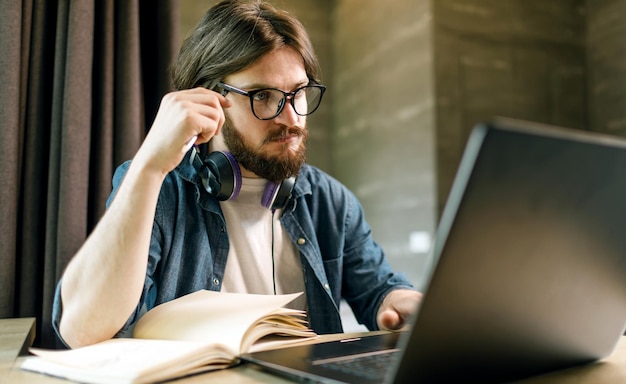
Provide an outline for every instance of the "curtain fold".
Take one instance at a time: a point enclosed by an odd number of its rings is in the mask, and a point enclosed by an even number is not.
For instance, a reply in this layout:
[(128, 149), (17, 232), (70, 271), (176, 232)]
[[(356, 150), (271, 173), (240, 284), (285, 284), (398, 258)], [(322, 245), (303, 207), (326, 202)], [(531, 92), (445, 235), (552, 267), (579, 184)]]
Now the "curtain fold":
[(12, 316), (12, 310), (16, 304), (15, 300), (18, 266), (15, 255), (17, 251), (17, 234), (20, 179), (22, 164), (20, 151), (23, 141), (23, 131), (16, 128), (22, 126), (20, 110), (24, 102), (21, 90), (22, 82), (21, 72), (22, 34), (21, 30), (22, 12), (29, 6), (20, 2), (3, 1), (1, 5), (2, 19), (0, 23), (0, 57), (0, 81), (4, 94), (10, 95), (11, 102), (6, 104), (4, 96), (0, 102), (0, 121), (3, 129), (0, 129), (0, 216), (0, 249), (1, 255), (0, 266), (0, 315), (4, 317)]
[(156, 112), (160, 98), (171, 89), (168, 70), (178, 45), (177, 0), (21, 0), (3, 0), (0, 9), (0, 64), (3, 69), (0, 73), (0, 119), (2, 126), (0, 133), (0, 255), (0, 317), (36, 317), (38, 326), (35, 345), (47, 347), (59, 346), (50, 326), (52, 299), (56, 284), (67, 264), (101, 216), (110, 190), (113, 170), (119, 163), (132, 157), (143, 139)]

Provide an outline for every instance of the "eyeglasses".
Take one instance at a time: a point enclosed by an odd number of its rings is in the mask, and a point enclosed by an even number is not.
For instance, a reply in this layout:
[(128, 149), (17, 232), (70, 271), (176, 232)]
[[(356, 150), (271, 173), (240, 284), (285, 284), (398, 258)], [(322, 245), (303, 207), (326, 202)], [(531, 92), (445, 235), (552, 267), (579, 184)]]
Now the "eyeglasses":
[(224, 96), (227, 92), (231, 92), (249, 97), (252, 111), (255, 117), (261, 120), (270, 120), (281, 114), (288, 98), (296, 114), (303, 116), (309, 115), (316, 111), (320, 104), (326, 88), (324, 85), (312, 84), (297, 88), (291, 92), (285, 92), (279, 89), (273, 88), (266, 88), (247, 91), (220, 82), (216, 84), (224, 90)]

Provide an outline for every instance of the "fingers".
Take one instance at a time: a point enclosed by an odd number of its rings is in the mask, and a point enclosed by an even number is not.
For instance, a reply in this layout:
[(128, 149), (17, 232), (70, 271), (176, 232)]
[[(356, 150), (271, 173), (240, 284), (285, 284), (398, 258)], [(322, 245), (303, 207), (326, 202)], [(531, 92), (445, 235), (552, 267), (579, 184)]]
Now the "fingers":
[(230, 107), (230, 102), (222, 96), (218, 95), (221, 99), (217, 100), (220, 104), (205, 104), (201, 102), (194, 106), (198, 109), (194, 110), (199, 114), (199, 119), (195, 123), (194, 129), (196, 128), (195, 134), (198, 136), (198, 144), (208, 142), (212, 137), (219, 134), (225, 120), (224, 108)]
[(197, 139), (197, 144), (208, 142), (213, 136), (218, 135), (225, 121), (224, 109), (231, 107), (231, 102), (221, 94), (202, 88), (189, 89), (189, 97), (185, 100), (193, 103), (187, 106), (190, 110), (190, 112), (194, 112), (198, 114), (197, 119), (191, 119), (190, 126), (195, 130), (194, 135)]
[(405, 326), (407, 321), (416, 310), (422, 297), (422, 294), (418, 292), (406, 289), (399, 289), (391, 292), (386, 296), (378, 311), (377, 320), (379, 328), (389, 330), (398, 330)]
[(195, 88), (168, 93), (164, 96), (154, 121), (146, 138), (140, 149), (140, 159), (147, 162), (154, 168), (166, 173), (170, 171), (178, 165), (186, 152), (190, 149), (192, 145), (208, 142), (214, 135), (218, 134), (225, 121), (224, 109), (230, 107), (230, 101), (220, 94), (204, 88)]
[(392, 310), (387, 310), (380, 313), (377, 320), (380, 328), (386, 330), (398, 330), (403, 326), (403, 322), (401, 318), (396, 311)]
[(181, 132), (199, 136), (207, 137), (207, 130), (211, 135), (220, 129), (225, 120), (224, 109), (230, 107), (230, 101), (220, 94), (203, 88), (192, 89), (169, 93), (163, 99), (160, 110), (165, 110), (165, 115), (174, 123), (186, 129)]

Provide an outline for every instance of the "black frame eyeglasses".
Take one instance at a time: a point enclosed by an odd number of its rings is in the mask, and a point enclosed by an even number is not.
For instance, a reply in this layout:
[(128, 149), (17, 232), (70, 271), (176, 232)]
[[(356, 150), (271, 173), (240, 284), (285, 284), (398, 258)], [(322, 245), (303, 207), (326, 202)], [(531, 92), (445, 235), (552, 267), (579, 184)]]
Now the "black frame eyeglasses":
[(327, 87), (317, 84), (311, 84), (300, 87), (290, 92), (286, 92), (276, 88), (265, 88), (247, 91), (241, 89), (225, 83), (219, 82), (217, 85), (224, 90), (223, 95), (229, 92), (231, 92), (248, 97), (250, 101), (250, 107), (255, 117), (260, 120), (271, 120), (278, 116), (283, 110), (288, 99), (296, 114), (303, 116), (310, 115), (318, 109), (325, 91)]

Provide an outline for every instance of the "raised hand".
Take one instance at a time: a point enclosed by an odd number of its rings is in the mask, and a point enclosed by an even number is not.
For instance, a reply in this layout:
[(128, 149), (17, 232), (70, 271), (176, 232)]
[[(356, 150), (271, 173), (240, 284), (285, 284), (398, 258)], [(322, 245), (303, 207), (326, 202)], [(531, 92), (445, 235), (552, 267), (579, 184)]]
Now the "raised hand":
[(179, 164), (190, 145), (194, 142), (198, 144), (208, 142), (214, 135), (218, 134), (225, 120), (224, 109), (230, 107), (230, 102), (219, 93), (200, 87), (169, 93), (164, 96), (155, 119), (149, 132), (134, 160), (144, 162), (147, 167), (163, 173), (168, 173)]

